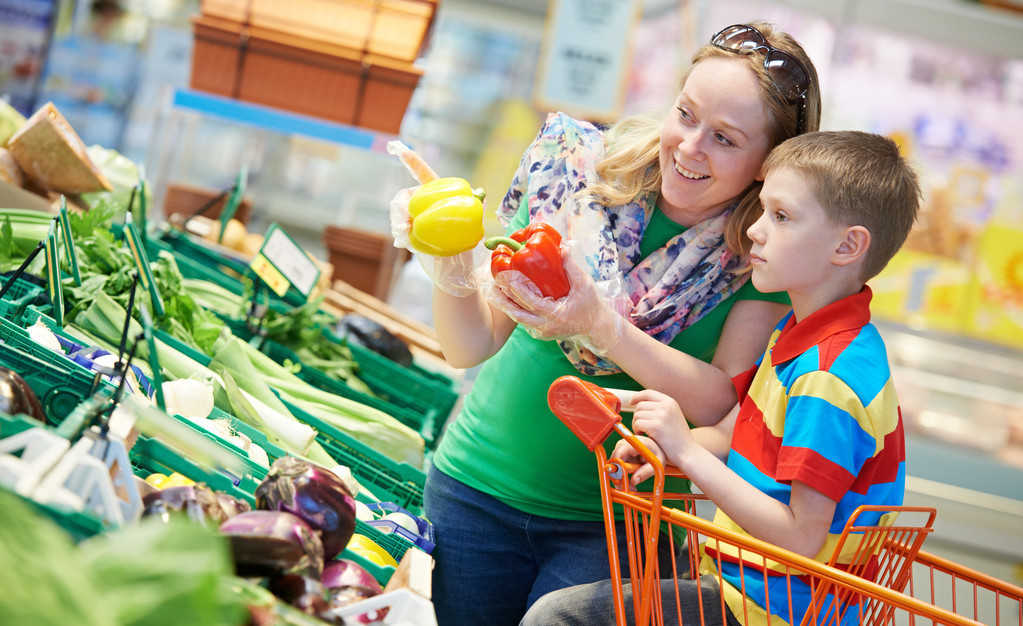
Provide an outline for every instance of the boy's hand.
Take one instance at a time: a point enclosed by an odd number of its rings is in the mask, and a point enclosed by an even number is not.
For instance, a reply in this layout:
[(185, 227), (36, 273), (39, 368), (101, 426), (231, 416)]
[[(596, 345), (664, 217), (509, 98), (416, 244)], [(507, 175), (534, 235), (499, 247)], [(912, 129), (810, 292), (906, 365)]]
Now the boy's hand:
[(672, 464), (680, 466), (679, 461), (693, 441), (687, 422), (677, 402), (669, 396), (660, 392), (648, 389), (639, 392), (633, 397), (634, 409), (632, 428), (635, 433), (647, 435), (655, 441)]
[[(642, 463), (642, 466), (633, 473), (631, 481), (633, 486), (638, 485), (654, 475), (653, 468), (628, 441), (620, 440), (613, 451), (611, 457), (630, 463)], [(663, 466), (666, 462), (664, 453), (654, 440), (643, 436), (637, 438), (656, 456)]]

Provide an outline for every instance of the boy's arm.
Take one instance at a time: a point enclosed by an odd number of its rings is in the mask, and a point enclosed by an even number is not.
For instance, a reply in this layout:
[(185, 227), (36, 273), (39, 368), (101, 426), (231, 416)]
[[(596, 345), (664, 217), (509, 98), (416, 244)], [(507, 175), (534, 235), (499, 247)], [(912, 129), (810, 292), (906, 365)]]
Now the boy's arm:
[(735, 425), (740, 406), (736, 404), (733, 408), (721, 421), (714, 425), (691, 429), (693, 440), (719, 459), (726, 460), (729, 453)]
[(758, 538), (811, 558), (817, 554), (825, 542), (837, 503), (818, 491), (799, 481), (793, 481), (789, 506), (761, 491), (732, 471), (723, 461), (701, 445), (693, 445), (681, 459), (668, 457), (668, 461), (678, 467), (725, 513), (748, 533)]

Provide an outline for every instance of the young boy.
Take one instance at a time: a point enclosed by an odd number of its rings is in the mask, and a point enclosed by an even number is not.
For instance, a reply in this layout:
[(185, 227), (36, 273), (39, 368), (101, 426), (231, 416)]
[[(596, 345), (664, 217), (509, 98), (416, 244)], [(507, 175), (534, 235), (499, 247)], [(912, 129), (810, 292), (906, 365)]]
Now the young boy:
[[(717, 426), (689, 429), (675, 399), (650, 389), (636, 395), (633, 428), (660, 459), (681, 469), (718, 507), (713, 523), (821, 561), (827, 561), (849, 516), (861, 504), (900, 506), (903, 498), (905, 471), (902, 421), (882, 339), (869, 321), (871, 292), (864, 282), (879, 272), (904, 242), (915, 218), (919, 202), (918, 180), (891, 140), (873, 134), (849, 131), (808, 133), (789, 139), (772, 151), (764, 165), (765, 180), (760, 195), (764, 212), (747, 231), (751, 241), (752, 282), (761, 292), (787, 291), (794, 309), (779, 322), (759, 363), (735, 379), (740, 402)], [(807, 583), (768, 562), (769, 588), (765, 588), (762, 559), (745, 554), (742, 583), (737, 550), (720, 544), (720, 554), (709, 544), (701, 565), (704, 623), (766, 624), (769, 605), (772, 624), (786, 624), (791, 612), (797, 625), (807, 609), (812, 593)], [(614, 623), (608, 581), (550, 593), (535, 604), (522, 624)], [(685, 623), (700, 623), (696, 581), (678, 581)], [(675, 620), (675, 588), (663, 592), (666, 622)], [(642, 460), (628, 443), (621, 441), (613, 454), (627, 461)], [(636, 484), (653, 474), (648, 465), (635, 472)], [(716, 563), (720, 555), (724, 585), (718, 591)], [(723, 595), (730, 614), (721, 615), (719, 594)], [(865, 523), (885, 523), (881, 519), (860, 519)], [(846, 616), (856, 621), (855, 609)]]

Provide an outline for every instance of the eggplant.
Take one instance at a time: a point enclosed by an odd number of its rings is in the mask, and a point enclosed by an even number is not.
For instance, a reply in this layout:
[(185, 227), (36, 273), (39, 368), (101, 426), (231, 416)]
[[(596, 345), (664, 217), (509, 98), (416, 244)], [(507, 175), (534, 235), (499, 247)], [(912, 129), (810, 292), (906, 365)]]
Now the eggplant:
[(289, 513), (280, 511), (256, 511), (243, 512), (220, 525), (220, 532), (229, 537), (237, 575), (244, 577), (258, 577), (285, 574), (295, 574), (319, 578), (323, 564), (323, 547), (318, 534), (301, 519)]
[[(346, 559), (340, 559), (330, 562), (325, 566), (320, 579), (328, 594), (330, 609), (337, 609), (366, 599), (377, 595), (383, 592), (382, 587), (372, 575), (356, 563)], [(389, 609), (385, 607), (360, 615), (355, 619), (361, 623), (368, 624), (384, 619)]]
[(321, 532), (325, 560), (330, 560), (344, 549), (355, 530), (356, 520), (355, 500), (344, 482), (330, 471), (294, 457), (282, 457), (273, 463), (266, 477), (256, 489), (256, 507), (263, 510), (282, 511), (296, 515), (313, 528)]
[(210, 523), (219, 526), (228, 519), (242, 512), (250, 510), (248, 504), (237, 500), (228, 495), (214, 492), (202, 483), (194, 485), (170, 487), (143, 496), (143, 517), (157, 516), (168, 522), (172, 513), (184, 513), (192, 520), (204, 525)]
[(348, 340), (380, 354), (395, 362), (407, 367), (412, 365), (413, 357), (406, 343), (378, 323), (368, 318), (353, 314), (347, 314), (339, 321), (336, 331), (339, 336), (347, 337)]
[(308, 615), (320, 618), (328, 622), (336, 621), (329, 615), (330, 606), (327, 600), (328, 596), (325, 588), (320, 581), (314, 578), (292, 574), (286, 574), (273, 577), (269, 580), (268, 587), (273, 594), (290, 605)]
[(44, 423), (47, 421), (40, 403), (34, 392), (18, 373), (6, 367), (0, 367), (0, 411), (10, 415), (23, 414)]

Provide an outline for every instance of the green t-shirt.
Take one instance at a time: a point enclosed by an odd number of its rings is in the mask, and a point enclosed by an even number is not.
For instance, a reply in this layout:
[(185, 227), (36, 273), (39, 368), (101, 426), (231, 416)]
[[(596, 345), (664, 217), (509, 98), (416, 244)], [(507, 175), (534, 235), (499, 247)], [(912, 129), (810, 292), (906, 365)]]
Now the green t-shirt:
[[(521, 326), (516, 327), (501, 350), (483, 365), (458, 417), (449, 425), (432, 462), (440, 471), (523, 512), (559, 519), (600, 521), (602, 512), (595, 456), (548, 408), (546, 396), (549, 385), (559, 376), (574, 375), (605, 387), (638, 390), (642, 387), (625, 373), (606, 376), (581, 375), (567, 359), (556, 342), (536, 340)], [(785, 293), (761, 294), (748, 281), (743, 287), (673, 339), (670, 346), (707, 362), (711, 361), (727, 315), (738, 299), (757, 299), (788, 303)], [(670, 220), (659, 209), (654, 212), (641, 240), (641, 254), (644, 258), (686, 228)], [(526, 225), (528, 218), (523, 206), (509, 228), (509, 233)], [(609, 453), (618, 437), (613, 435), (605, 445)], [(631, 414), (624, 414), (624, 423), (631, 427)]]

